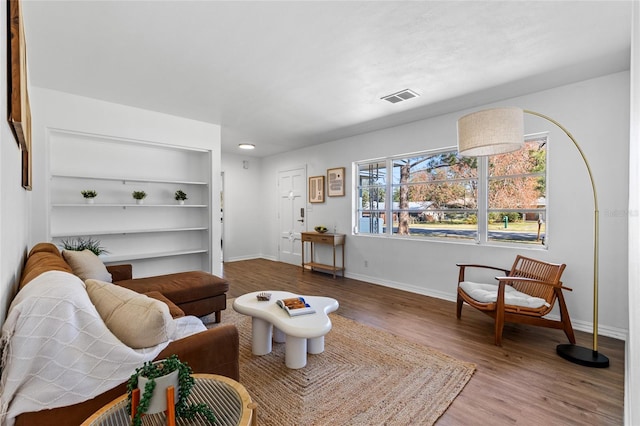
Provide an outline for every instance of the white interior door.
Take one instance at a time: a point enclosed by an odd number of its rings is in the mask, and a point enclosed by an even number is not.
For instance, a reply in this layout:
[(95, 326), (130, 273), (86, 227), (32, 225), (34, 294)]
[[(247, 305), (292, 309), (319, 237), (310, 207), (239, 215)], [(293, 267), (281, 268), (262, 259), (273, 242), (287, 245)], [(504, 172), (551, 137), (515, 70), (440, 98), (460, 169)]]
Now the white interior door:
[(300, 233), (306, 230), (306, 172), (305, 168), (292, 169), (294, 170), (280, 171), (278, 174), (279, 214), (279, 260), (283, 262), (299, 265), (301, 264), (301, 237)]

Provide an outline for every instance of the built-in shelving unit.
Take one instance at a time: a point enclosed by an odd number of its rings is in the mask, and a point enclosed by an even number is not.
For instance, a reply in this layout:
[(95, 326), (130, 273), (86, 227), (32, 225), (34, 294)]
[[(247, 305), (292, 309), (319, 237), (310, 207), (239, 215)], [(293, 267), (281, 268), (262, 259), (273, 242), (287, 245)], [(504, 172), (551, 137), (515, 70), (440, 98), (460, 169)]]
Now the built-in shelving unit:
[[(49, 134), (49, 237), (56, 244), (79, 237), (97, 239), (109, 252), (101, 256), (105, 263), (134, 263), (134, 270), (144, 274), (196, 269), (211, 271), (210, 239), (211, 219), (211, 155), (210, 151), (57, 130), (51, 130)], [(98, 195), (92, 204), (88, 204), (80, 192), (89, 189), (97, 191)], [(179, 189), (187, 193), (188, 199), (181, 206), (174, 198), (174, 192)], [(142, 190), (148, 194), (143, 203), (138, 205), (131, 192)]]

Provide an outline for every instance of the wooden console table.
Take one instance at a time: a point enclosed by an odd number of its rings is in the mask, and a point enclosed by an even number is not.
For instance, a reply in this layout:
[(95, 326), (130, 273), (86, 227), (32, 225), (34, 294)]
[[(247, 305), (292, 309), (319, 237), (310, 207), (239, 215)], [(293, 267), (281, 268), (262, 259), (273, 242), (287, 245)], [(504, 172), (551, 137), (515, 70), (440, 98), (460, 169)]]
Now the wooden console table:
[[(345, 266), (344, 253), (345, 235), (343, 234), (322, 233), (314, 232), (301, 232), (302, 252), (302, 264), (303, 272), (307, 266), (312, 270), (315, 268), (332, 271), (334, 280), (336, 277), (336, 272), (340, 271), (344, 277)], [(316, 244), (332, 245), (333, 251), (333, 265), (314, 262), (314, 245)], [(341, 245), (342, 259), (341, 266), (336, 266), (336, 247)], [(305, 243), (310, 242), (310, 262), (305, 262)]]

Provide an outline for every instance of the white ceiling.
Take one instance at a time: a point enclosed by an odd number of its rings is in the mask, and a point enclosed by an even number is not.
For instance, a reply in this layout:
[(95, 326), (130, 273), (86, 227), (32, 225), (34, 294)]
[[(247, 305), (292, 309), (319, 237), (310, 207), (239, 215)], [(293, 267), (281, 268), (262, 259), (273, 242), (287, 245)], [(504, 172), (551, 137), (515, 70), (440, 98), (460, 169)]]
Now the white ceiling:
[[(264, 156), (366, 132), (596, 76), (629, 69), (631, 1), (421, 1), (284, 1), (45, 1), (23, 0), (30, 84), (38, 86), (222, 125), (223, 152), (237, 152), (237, 143), (250, 142), (258, 146), (250, 155)], [(382, 96), (407, 88), (422, 95), (396, 105), (381, 100)]]

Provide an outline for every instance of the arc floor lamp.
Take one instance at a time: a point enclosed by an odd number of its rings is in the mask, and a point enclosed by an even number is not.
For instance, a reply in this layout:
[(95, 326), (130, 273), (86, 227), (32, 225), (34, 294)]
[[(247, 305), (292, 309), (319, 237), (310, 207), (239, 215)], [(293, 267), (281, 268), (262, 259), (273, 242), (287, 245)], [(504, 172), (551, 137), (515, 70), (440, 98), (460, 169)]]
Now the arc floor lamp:
[(461, 117), (458, 121), (458, 151), (461, 156), (487, 156), (505, 153), (521, 149), (524, 144), (524, 113), (540, 117), (552, 123), (558, 127), (566, 134), (576, 147), (586, 167), (589, 176), (593, 194), (594, 208), (594, 241), (593, 264), (593, 344), (591, 349), (571, 344), (562, 344), (557, 346), (557, 353), (564, 359), (584, 366), (604, 368), (609, 366), (609, 359), (598, 352), (598, 308), (599, 214), (596, 187), (588, 160), (578, 143), (569, 131), (554, 119), (540, 113), (515, 107), (506, 107), (479, 111)]

